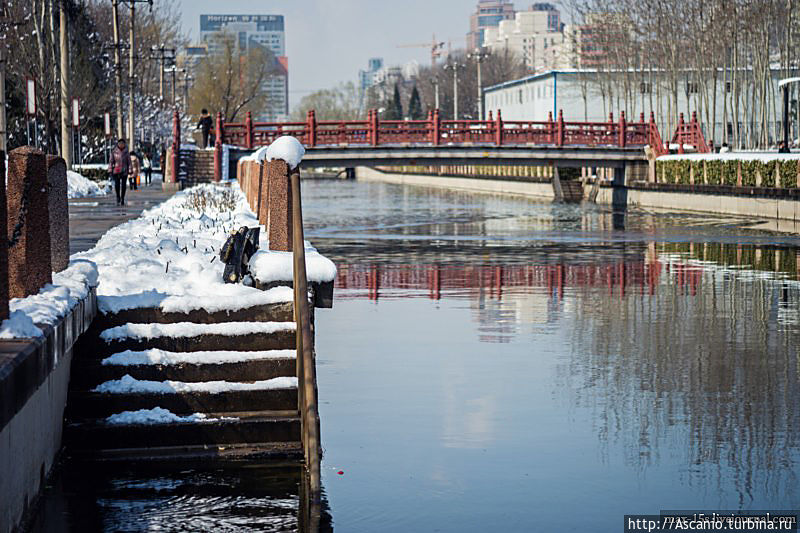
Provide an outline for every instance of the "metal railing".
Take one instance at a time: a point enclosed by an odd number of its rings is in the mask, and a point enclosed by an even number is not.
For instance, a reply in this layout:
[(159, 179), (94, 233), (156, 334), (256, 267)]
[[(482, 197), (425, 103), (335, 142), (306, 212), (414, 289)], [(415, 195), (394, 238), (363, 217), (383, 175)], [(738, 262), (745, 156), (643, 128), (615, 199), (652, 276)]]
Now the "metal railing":
[(321, 496), (321, 477), (320, 462), (321, 458), (319, 414), (318, 410), (316, 368), (314, 350), (314, 340), (312, 330), (306, 267), (299, 168), (290, 172), (291, 191), (294, 309), (296, 328), (297, 370), (298, 388), (298, 407), (301, 424), (301, 437), (308, 480), (309, 495), (312, 501), (318, 501)]

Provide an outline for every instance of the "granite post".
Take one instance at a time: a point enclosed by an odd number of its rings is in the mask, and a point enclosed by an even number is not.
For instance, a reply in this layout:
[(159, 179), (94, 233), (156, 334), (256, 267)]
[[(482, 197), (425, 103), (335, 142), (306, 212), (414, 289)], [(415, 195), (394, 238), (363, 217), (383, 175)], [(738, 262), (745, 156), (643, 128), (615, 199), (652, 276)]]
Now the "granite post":
[(268, 168), (268, 163), (265, 162), (259, 166), (258, 185), (257, 192), (257, 208), (256, 212), (260, 223), (266, 227), (267, 225), (269, 214), (269, 189)]
[[(8, 303), (9, 299), (8, 280), (8, 270), (7, 225), (6, 191), (5, 184), (5, 179), (0, 179), (0, 322), (8, 318), (9, 312)], [(5, 152), (0, 151), (0, 176), (5, 176)]]
[(69, 261), (69, 207), (67, 195), (67, 167), (64, 159), (56, 156), (47, 156), (48, 172), (47, 176), (48, 186), (48, 202), (51, 256), (51, 263), (53, 272), (59, 272), (67, 268)]
[(265, 164), (267, 175), (268, 198), (267, 207), (267, 231), (269, 242), (269, 249), (279, 251), (292, 251), (292, 234), (291, 230), (292, 224), (292, 203), (290, 183), (290, 168), (284, 160), (273, 160)]
[(11, 238), (8, 254), (8, 275), (9, 297), (20, 298), (35, 294), (46, 284), (52, 282), (51, 258), (49, 229), (50, 223), (48, 202), (47, 163), (45, 154), (39, 150), (29, 146), (23, 146), (10, 152), (8, 162), (7, 217), (7, 231)]

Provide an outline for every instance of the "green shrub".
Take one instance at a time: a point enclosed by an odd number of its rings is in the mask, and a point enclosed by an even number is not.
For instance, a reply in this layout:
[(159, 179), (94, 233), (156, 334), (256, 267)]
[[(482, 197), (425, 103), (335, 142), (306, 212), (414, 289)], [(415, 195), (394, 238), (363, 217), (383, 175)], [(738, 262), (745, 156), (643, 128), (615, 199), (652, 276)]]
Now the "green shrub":
[(798, 160), (784, 160), (780, 162), (781, 187), (786, 188), (797, 188), (797, 180)]

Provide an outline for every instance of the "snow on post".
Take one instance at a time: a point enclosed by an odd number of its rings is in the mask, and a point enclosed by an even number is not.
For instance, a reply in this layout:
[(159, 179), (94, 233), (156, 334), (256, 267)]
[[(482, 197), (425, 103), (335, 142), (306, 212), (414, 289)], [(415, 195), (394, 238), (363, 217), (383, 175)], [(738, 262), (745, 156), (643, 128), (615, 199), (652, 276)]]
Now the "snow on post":
[(9, 295), (13, 298), (22, 298), (36, 293), (46, 284), (51, 283), (52, 279), (47, 184), (47, 165), (45, 153), (28, 145), (10, 151), (8, 162), (7, 218), (8, 232), (11, 238), (8, 254), (8, 277)]

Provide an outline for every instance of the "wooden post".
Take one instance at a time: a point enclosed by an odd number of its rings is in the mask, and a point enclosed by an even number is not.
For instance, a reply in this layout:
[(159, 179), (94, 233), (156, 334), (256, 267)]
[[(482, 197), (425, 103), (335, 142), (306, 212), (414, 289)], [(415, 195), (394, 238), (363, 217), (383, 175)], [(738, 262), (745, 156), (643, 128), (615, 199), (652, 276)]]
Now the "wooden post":
[(222, 178), (222, 152), (223, 132), (222, 117), (221, 112), (218, 112), (216, 119), (215, 140), (214, 151), (214, 182), (220, 182)]
[(441, 132), (440, 113), (438, 109), (433, 110), (432, 123), (432, 129), (431, 133), (432, 137), (432, 145), (436, 146), (440, 145), (441, 139)]
[(556, 143), (558, 147), (562, 147), (564, 144), (564, 139), (565, 135), (563, 115), (563, 111), (559, 110), (558, 116), (557, 127), (557, 143)]
[(678, 129), (676, 137), (678, 141), (678, 153), (683, 155), (684, 149), (683, 147), (684, 143), (683, 136), (685, 129), (684, 116), (682, 111), (679, 116), (679, 120)]
[(504, 126), (500, 108), (497, 111), (495, 130), (495, 144), (499, 147), (503, 145), (504, 137), (503, 133)]
[(619, 123), (618, 142), (618, 146), (622, 148), (626, 147), (626, 121), (624, 109), (620, 115)]
[(309, 110), (307, 114), (307, 143), (309, 147), (315, 147), (317, 142), (317, 124), (314, 110)]
[(556, 144), (556, 137), (554, 125), (553, 120), (552, 112), (548, 112), (547, 125), (547, 133), (550, 144)]
[(245, 141), (246, 143), (246, 147), (249, 151), (253, 149), (253, 128), (252, 113), (249, 111), (247, 111), (245, 121), (246, 133), (246, 137)]

